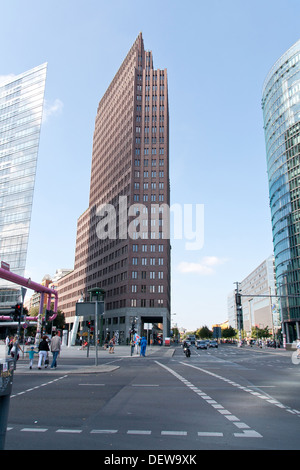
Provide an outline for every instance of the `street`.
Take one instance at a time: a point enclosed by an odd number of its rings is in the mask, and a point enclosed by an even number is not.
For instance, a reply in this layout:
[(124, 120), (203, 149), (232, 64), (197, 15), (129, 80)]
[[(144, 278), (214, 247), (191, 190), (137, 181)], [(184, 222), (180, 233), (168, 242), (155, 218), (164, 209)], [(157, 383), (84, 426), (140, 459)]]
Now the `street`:
[(70, 352), (59, 359), (57, 370), (28, 370), (27, 360), (20, 360), (14, 377), (5, 449), (10, 450), (29, 449), (99, 449), (112, 451), (123, 450), (247, 450), (260, 449), (275, 450), (300, 449), (298, 433), (300, 421), (299, 383), (300, 375), (300, 365), (292, 362), (291, 353), (283, 350), (261, 349), (224, 344), (215, 349), (199, 350), (192, 346), (190, 359), (185, 357), (180, 346), (173, 348), (159, 347), (149, 350), (145, 358), (127, 353), (118, 354), (126, 347), (117, 347), (114, 356), (103, 350), (99, 355), (99, 367), (106, 365), (102, 372), (95, 372), (93, 356), (87, 358), (84, 351), (77, 351), (74, 358)]

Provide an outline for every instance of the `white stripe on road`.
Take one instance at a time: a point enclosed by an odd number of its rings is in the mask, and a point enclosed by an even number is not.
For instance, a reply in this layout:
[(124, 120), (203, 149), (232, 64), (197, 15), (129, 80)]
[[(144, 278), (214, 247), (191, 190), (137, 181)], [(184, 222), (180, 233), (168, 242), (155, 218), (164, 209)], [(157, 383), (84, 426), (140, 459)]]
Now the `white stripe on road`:
[(259, 438), (262, 437), (259, 433), (254, 430), (245, 430), (247, 431), (243, 431), (243, 433), (234, 433), (234, 436), (237, 437)]
[(25, 428), (21, 429), (21, 432), (45, 432), (49, 429), (45, 428)]
[(161, 435), (176, 436), (186, 436), (187, 434), (187, 432), (185, 431), (161, 431)]
[(149, 430), (129, 430), (128, 429), (127, 434), (138, 435), (149, 435), (153, 432)]
[(28, 389), (24, 391), (19, 392), (10, 396), (10, 398), (13, 398), (22, 395), (26, 393), (40, 388), (53, 383), (62, 379), (66, 378), (68, 376), (66, 375), (61, 377), (60, 377), (56, 379), (50, 381), (46, 383), (44, 383), (38, 386), (31, 388)]
[(58, 433), (69, 433), (78, 434), (82, 432), (82, 430), (78, 429), (59, 429), (55, 432)]
[[(158, 365), (164, 368), (178, 379), (185, 385), (188, 387), (199, 396), (203, 399), (214, 408), (222, 415), (232, 422), (233, 424), (240, 423), (240, 420), (229, 411), (225, 409), (222, 405), (219, 404), (209, 396), (204, 393), (200, 389), (189, 382), (183, 377), (179, 374), (165, 365), (155, 361)], [(255, 431), (250, 430), (248, 431), (243, 431), (243, 433), (236, 433), (233, 435), (237, 434), (236, 437), (262, 437), (262, 435)], [(248, 428), (250, 427), (242, 422), (243, 427)], [(190, 366), (201, 370), (203, 369), (194, 366)], [(181, 364), (188, 365), (183, 363)]]
[[(259, 433), (255, 431), (250, 429), (245, 423), (237, 422), (233, 422), (239, 429), (247, 429), (240, 433), (233, 433), (234, 437), (255, 438), (262, 437)], [(185, 431), (179, 431), (165, 430), (160, 432), (160, 436), (175, 436), (187, 436), (189, 432)], [(202, 431), (197, 433), (198, 437), (224, 437), (223, 432)], [(121, 431), (112, 429), (94, 429), (90, 431), (90, 434), (114, 434), (121, 433)], [(56, 433), (77, 435), (81, 434), (85, 430), (79, 429), (56, 429)], [(153, 431), (149, 430), (128, 430), (127, 432), (125, 431), (127, 435), (141, 435), (150, 436)], [(19, 432), (38, 433), (44, 433), (50, 430), (47, 428), (22, 428)], [(14, 429), (13, 427), (7, 427), (7, 431), (10, 431)], [(189, 433), (190, 435), (194, 433)]]
[(100, 430), (102, 429), (95, 429), (89, 432), (92, 434), (111, 434), (118, 433), (118, 430), (106, 429)]
[[(207, 370), (184, 362), (179, 362), (184, 365), (198, 370), (212, 376), (225, 382), (244, 391), (249, 393), (254, 396), (258, 398), (263, 399), (272, 404), (287, 411), (292, 414), (299, 414), (299, 418), (300, 416), (300, 411), (295, 410), (291, 410), (289, 407), (284, 405), (277, 400), (267, 395), (263, 395), (262, 393), (254, 391), (250, 389), (250, 386), (246, 387), (242, 386), (239, 384), (224, 377), (212, 372)], [(254, 387), (253, 385), (252, 388)]]

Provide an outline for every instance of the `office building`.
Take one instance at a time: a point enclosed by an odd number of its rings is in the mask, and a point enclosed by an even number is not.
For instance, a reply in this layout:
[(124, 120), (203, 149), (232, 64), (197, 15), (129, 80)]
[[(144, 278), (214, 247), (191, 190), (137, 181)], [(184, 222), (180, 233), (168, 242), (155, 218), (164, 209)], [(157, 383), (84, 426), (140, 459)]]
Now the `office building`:
[(300, 168), (299, 164), (300, 154), (300, 40), (279, 58), (268, 73), (263, 86), (262, 103), (265, 137), (269, 192), (272, 226), (277, 288), (278, 295), (280, 295), (280, 302), (282, 329), (288, 343), (300, 336), (300, 204)]
[[(270, 334), (277, 338), (281, 326), (280, 324), (279, 311), (275, 278), (274, 255), (271, 255), (266, 259), (249, 274), (239, 284), (239, 291), (242, 296), (241, 298), (243, 325), (243, 330), (248, 337), (251, 337), (252, 328), (256, 328), (263, 329), (268, 328)], [(228, 313), (229, 325), (236, 329), (238, 328), (235, 295), (235, 290), (228, 295), (227, 301), (228, 305)]]
[(268, 328), (271, 335), (277, 335), (280, 327), (278, 311), (278, 304), (276, 294), (274, 260), (273, 254), (266, 259), (242, 281), (239, 286), (242, 296), (243, 329), (250, 337), (253, 326), (262, 329)]
[[(11, 77), (0, 84), (0, 261), (8, 264), (12, 272), (24, 277), (33, 198), (43, 107), (44, 93), (47, 68), (47, 64), (43, 64), (18, 76)], [(19, 300), (20, 288), (6, 281), (0, 279), (0, 308), (12, 305)]]
[(118, 335), (120, 343), (128, 342), (130, 328), (134, 322), (137, 330), (142, 335), (150, 324), (153, 335), (168, 336), (170, 329), (170, 242), (168, 234), (169, 180), (169, 125), (167, 69), (154, 69), (152, 52), (144, 49), (143, 37), (140, 33), (101, 100), (97, 111), (93, 141), (89, 207), (78, 219), (74, 271), (58, 281), (59, 307), (64, 313), (70, 330), (74, 324), (76, 302), (81, 298), (88, 301), (90, 288), (101, 287), (105, 292), (104, 334)]

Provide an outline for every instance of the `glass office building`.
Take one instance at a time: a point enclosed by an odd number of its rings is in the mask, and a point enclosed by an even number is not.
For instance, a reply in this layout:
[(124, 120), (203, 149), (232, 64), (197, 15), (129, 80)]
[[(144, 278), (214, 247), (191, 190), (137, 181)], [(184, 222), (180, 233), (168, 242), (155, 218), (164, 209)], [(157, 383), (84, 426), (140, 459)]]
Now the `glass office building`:
[[(47, 67), (46, 63), (18, 76), (11, 77), (0, 83), (0, 261), (10, 264), (10, 270), (24, 277), (33, 197), (39, 142)], [(4, 307), (19, 301), (19, 287), (0, 279), (0, 307)]]
[(300, 294), (300, 39), (284, 54), (276, 62), (266, 77), (263, 88), (262, 103), (265, 137), (269, 191), (272, 226), (277, 288), (277, 292), (280, 296), (281, 317), (283, 332), (286, 336), (287, 342), (291, 342), (300, 336), (300, 297), (296, 296)]

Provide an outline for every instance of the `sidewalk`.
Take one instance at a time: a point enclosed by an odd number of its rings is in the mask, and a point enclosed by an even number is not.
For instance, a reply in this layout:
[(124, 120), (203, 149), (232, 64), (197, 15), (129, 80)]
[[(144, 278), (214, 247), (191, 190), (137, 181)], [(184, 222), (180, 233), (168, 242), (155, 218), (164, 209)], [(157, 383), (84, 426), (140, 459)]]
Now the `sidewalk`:
[[(26, 354), (23, 356), (21, 352), (14, 374), (18, 375), (22, 374), (47, 374), (51, 375), (74, 374), (85, 374), (111, 372), (121, 367), (115, 364), (125, 358), (129, 358), (132, 360), (146, 360), (134, 351), (131, 357), (130, 350), (130, 346), (115, 346), (115, 353), (109, 353), (109, 351), (99, 347), (98, 350), (98, 365), (96, 365), (96, 352), (94, 347), (89, 347), (89, 355), (87, 358), (87, 349), (82, 350), (79, 346), (70, 346), (72, 347), (63, 346), (57, 361), (58, 365), (57, 369), (51, 369), (52, 353), (49, 354), (49, 360), (50, 364), (46, 370), (43, 366), (40, 371), (37, 367), (37, 358), (34, 362), (33, 369), (29, 369), (28, 365), (29, 361)], [(153, 355), (161, 357), (172, 357), (175, 351), (175, 347), (153, 346), (148, 346), (146, 350), (146, 358)], [(78, 364), (68, 364), (63, 359), (78, 359)], [(28, 349), (25, 346), (25, 351)]]

